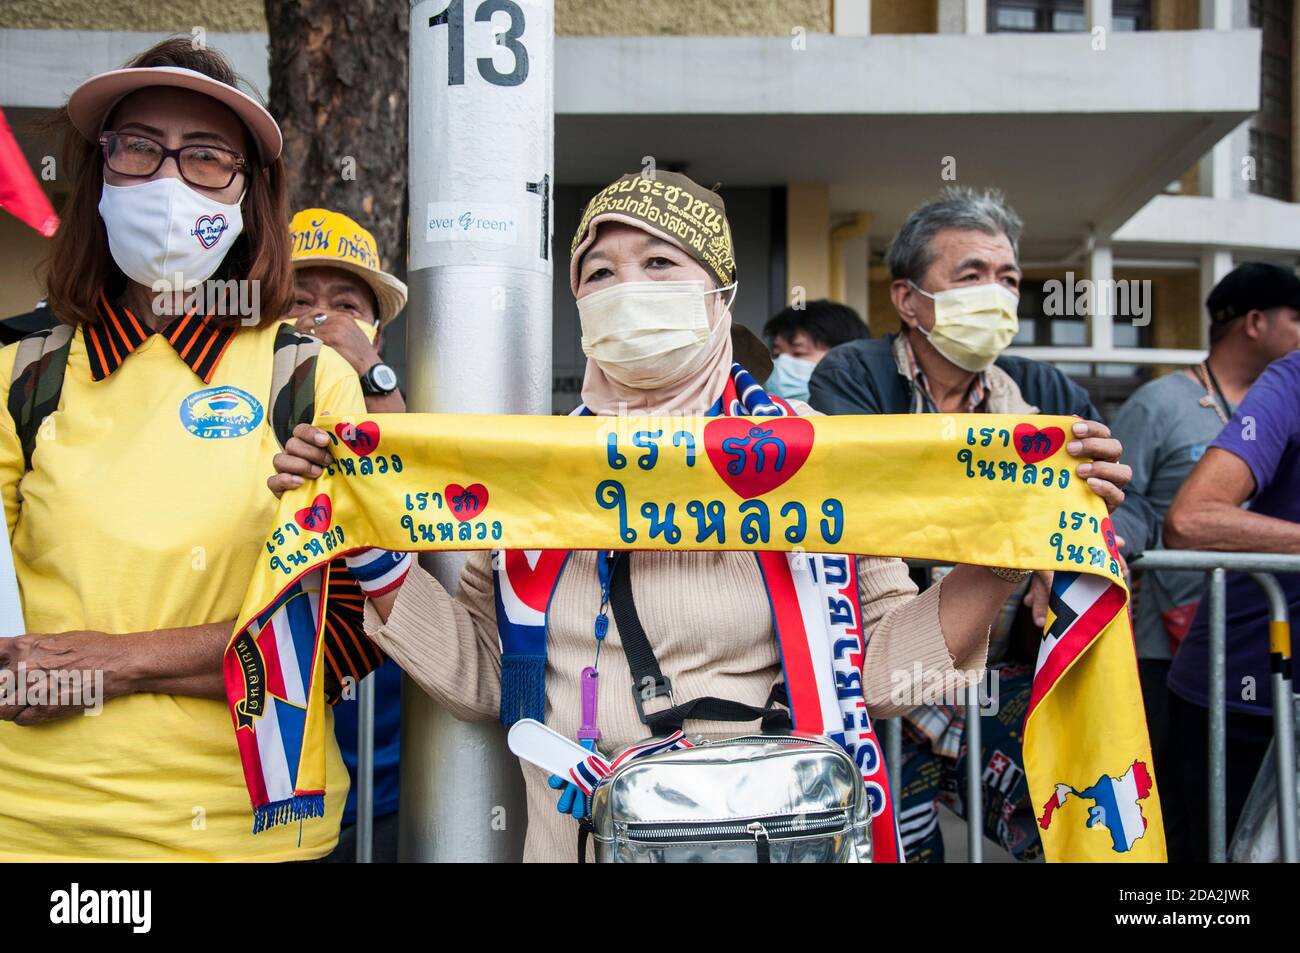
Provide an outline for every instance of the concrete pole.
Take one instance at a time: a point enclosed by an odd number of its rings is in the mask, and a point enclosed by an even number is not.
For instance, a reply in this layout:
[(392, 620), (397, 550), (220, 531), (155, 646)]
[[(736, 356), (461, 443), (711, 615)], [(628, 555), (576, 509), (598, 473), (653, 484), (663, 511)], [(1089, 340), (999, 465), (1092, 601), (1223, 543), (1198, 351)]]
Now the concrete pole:
[[(415, 412), (547, 414), (551, 396), (551, 203), (554, 126), (553, 92), (554, 0), (418, 0), (412, 5), (410, 27), (410, 196), (408, 342), (409, 365), (408, 404)], [(427, 861), (506, 861), (519, 859), (526, 822), (521, 774), (497, 722), (459, 723), (409, 682), (402, 695), (401, 859)], [(442, 555), (421, 560), (449, 590), (454, 591), (464, 556)]]
[(1113, 328), (1114, 317), (1112, 295), (1109, 289), (1113, 289), (1113, 257), (1110, 245), (1104, 242), (1094, 242), (1088, 254), (1089, 278), (1093, 281), (1092, 312), (1089, 318), (1091, 350), (1100, 355), (1114, 351)]
[(1112, 0), (1085, 0), (1085, 12), (1087, 23), (1088, 32), (1101, 28), (1103, 35), (1111, 33), (1112, 28)]

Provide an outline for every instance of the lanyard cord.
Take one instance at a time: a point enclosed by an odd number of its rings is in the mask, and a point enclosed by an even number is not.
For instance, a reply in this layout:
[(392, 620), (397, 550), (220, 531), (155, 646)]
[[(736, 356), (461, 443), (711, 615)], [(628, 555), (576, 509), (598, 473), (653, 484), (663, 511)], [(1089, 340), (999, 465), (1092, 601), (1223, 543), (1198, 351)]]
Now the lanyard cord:
[(596, 651), (592, 668), (598, 670), (600, 651), (607, 633), (609, 624), (610, 588), (615, 564), (620, 554), (610, 551), (600, 551), (597, 555), (597, 564), (598, 576), (601, 589), (601, 601), (594, 624), (594, 634), (596, 641)]
[(1229, 422), (1229, 418), (1234, 410), (1223, 391), (1208, 362), (1208, 358), (1198, 366), (1198, 375), (1200, 381), (1207, 391), (1207, 397), (1217, 398), (1217, 402), (1211, 400), (1211, 404), (1224, 426)]

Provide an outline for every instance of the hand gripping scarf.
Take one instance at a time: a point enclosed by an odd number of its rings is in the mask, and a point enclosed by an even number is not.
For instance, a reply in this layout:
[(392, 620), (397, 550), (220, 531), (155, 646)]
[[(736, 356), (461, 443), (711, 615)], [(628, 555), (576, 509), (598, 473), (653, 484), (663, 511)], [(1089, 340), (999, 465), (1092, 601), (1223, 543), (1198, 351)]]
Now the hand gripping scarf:
[(546, 605), (568, 550), (747, 550), (757, 553), (771, 600), (796, 727), (829, 734), (852, 752), (880, 796), (888, 836), (875, 835), (878, 859), (898, 853), (880, 756), (861, 697), (861, 665), (869, 633), (862, 632), (852, 555), (873, 554), (1056, 572), (1024, 734), (1025, 766), (1048, 860), (1164, 860), (1164, 842), (1118, 550), (1103, 502), (1072, 474), (1077, 461), (1063, 450), (1072, 417), (953, 415), (806, 418), (790, 415), (738, 370), (712, 417), (533, 417), (407, 414), (317, 421), (332, 434), (335, 463), (318, 479), (284, 495), (226, 654), (226, 685), (257, 829), (323, 813), (326, 743), (320, 632), (329, 593), (320, 571), (340, 553), (375, 547), (397, 551), (506, 550), (504, 574), (498, 574), (507, 720), (539, 713)]

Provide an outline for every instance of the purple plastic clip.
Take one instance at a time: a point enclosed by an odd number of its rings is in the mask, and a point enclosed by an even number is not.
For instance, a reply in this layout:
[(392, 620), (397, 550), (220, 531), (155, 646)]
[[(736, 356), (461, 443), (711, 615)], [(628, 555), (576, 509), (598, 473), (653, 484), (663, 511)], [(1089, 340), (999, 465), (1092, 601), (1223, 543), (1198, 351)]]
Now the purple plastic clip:
[(599, 676), (596, 667), (588, 666), (581, 671), (581, 725), (576, 736), (579, 741), (590, 740), (598, 743), (602, 734), (597, 725), (598, 688)]

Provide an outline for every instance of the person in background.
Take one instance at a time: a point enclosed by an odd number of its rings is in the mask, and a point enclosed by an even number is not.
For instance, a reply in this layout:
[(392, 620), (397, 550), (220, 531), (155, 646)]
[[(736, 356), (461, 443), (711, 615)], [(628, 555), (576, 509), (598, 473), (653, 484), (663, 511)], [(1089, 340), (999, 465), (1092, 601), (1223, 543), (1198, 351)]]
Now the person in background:
[[(368, 412), (399, 413), (406, 410), (394, 371), (379, 356), (382, 331), (402, 310), (407, 302), (407, 285), (382, 270), (374, 235), (344, 214), (317, 208), (299, 211), (291, 220), (290, 231), (295, 288), (289, 315), (299, 330), (318, 337), (341, 354), (358, 375)], [(391, 660), (385, 658), (373, 672), (375, 687), (372, 861), (397, 862), (398, 836), (401, 669)], [(356, 861), (356, 817), (358, 748), (358, 702), (356, 690), (342, 692), (334, 708), (335, 734), (352, 783), (344, 811), (338, 846), (325, 860), (344, 863)], [(362, 642), (359, 651), (369, 655), (370, 646)]]
[[(1271, 364), (1259, 377), (1186, 480), (1169, 508), (1163, 527), (1164, 543), (1168, 548), (1265, 553), (1300, 554), (1300, 352), (1295, 350)], [(1226, 591), (1226, 817), (1229, 842), (1273, 734), (1269, 607), (1261, 587), (1246, 573), (1228, 573)], [(1185, 804), (1188, 835), (1177, 856), (1171, 851), (1170, 860), (1200, 862), (1209, 860), (1208, 739), (1209, 620), (1207, 598), (1203, 600), (1169, 670), (1169, 750), (1172, 769), (1159, 776), (1162, 782), (1173, 774), (1169, 795)], [(1300, 576), (1292, 572), (1275, 575), (1288, 603), (1290, 619), (1300, 618)], [(1294, 316), (1283, 319), (1294, 328), (1294, 321)]]
[[(1112, 431), (1125, 447), (1125, 460), (1134, 472), (1124, 502), (1114, 516), (1115, 531), (1127, 542), (1124, 552), (1128, 559), (1161, 547), (1161, 526), (1179, 488), (1233, 414), (1255, 380), (1271, 362), (1300, 347), (1300, 281), (1294, 273), (1273, 264), (1250, 262), (1240, 265), (1220, 280), (1207, 297), (1210, 349), (1206, 361), (1145, 383), (1123, 404), (1113, 421)], [(1169, 706), (1167, 682), (1173, 655), (1193, 621), (1206, 584), (1202, 572), (1138, 571), (1133, 591), (1133, 621), (1142, 687), (1158, 785), (1165, 789), (1165, 772), (1171, 769), (1167, 749)], [(1187, 833), (1180, 799), (1166, 799), (1164, 811), (1171, 854), (1178, 854), (1177, 844)]]
[(321, 209), (306, 209), (295, 214), (290, 226), (295, 284), (294, 298), (288, 316), (300, 331), (318, 337), (344, 357), (359, 376), (369, 413), (402, 413), (406, 408), (395, 372), (380, 356), (382, 330), (401, 312), (407, 302), (407, 285), (381, 269), (377, 246), (372, 234), (346, 215)]
[(856, 311), (845, 305), (825, 299), (819, 299), (807, 303), (804, 307), (787, 307), (768, 321), (763, 330), (764, 337), (769, 340), (774, 358), (774, 368), (765, 385), (768, 392), (787, 399), (808, 400), (808, 382), (817, 364), (832, 348), (849, 341), (870, 337), (870, 331)]
[[(1085, 391), (1053, 366), (1001, 354), (1016, 334), (1019, 281), (1018, 244), (1022, 221), (997, 193), (953, 188), (911, 213), (891, 243), (886, 256), (892, 277), (891, 298), (903, 327), (900, 334), (854, 341), (833, 349), (819, 362), (810, 379), (811, 406), (828, 414), (978, 413), (1077, 415), (1068, 452), (1094, 457), (1077, 470), (1094, 488), (1128, 469), (1119, 463), (1120, 443), (1113, 439)], [(989, 666), (998, 668), (998, 711), (981, 717), (985, 833), (1019, 859), (1038, 859), (1042, 853), (1023, 768), (1022, 731), (1032, 684), (1034, 652), (1023, 649), (1018, 657), (1008, 639), (1022, 595), (1032, 621), (1021, 624), (1041, 631), (1045, 621), (1052, 573), (1036, 572), (1027, 592), (1020, 586), (1005, 609), (990, 649)], [(956, 703), (915, 707), (904, 716), (900, 825), (908, 861), (943, 861), (944, 849), (937, 808), (941, 802), (964, 817), (965, 708)], [(1123, 493), (1107, 499), (1116, 506)]]

